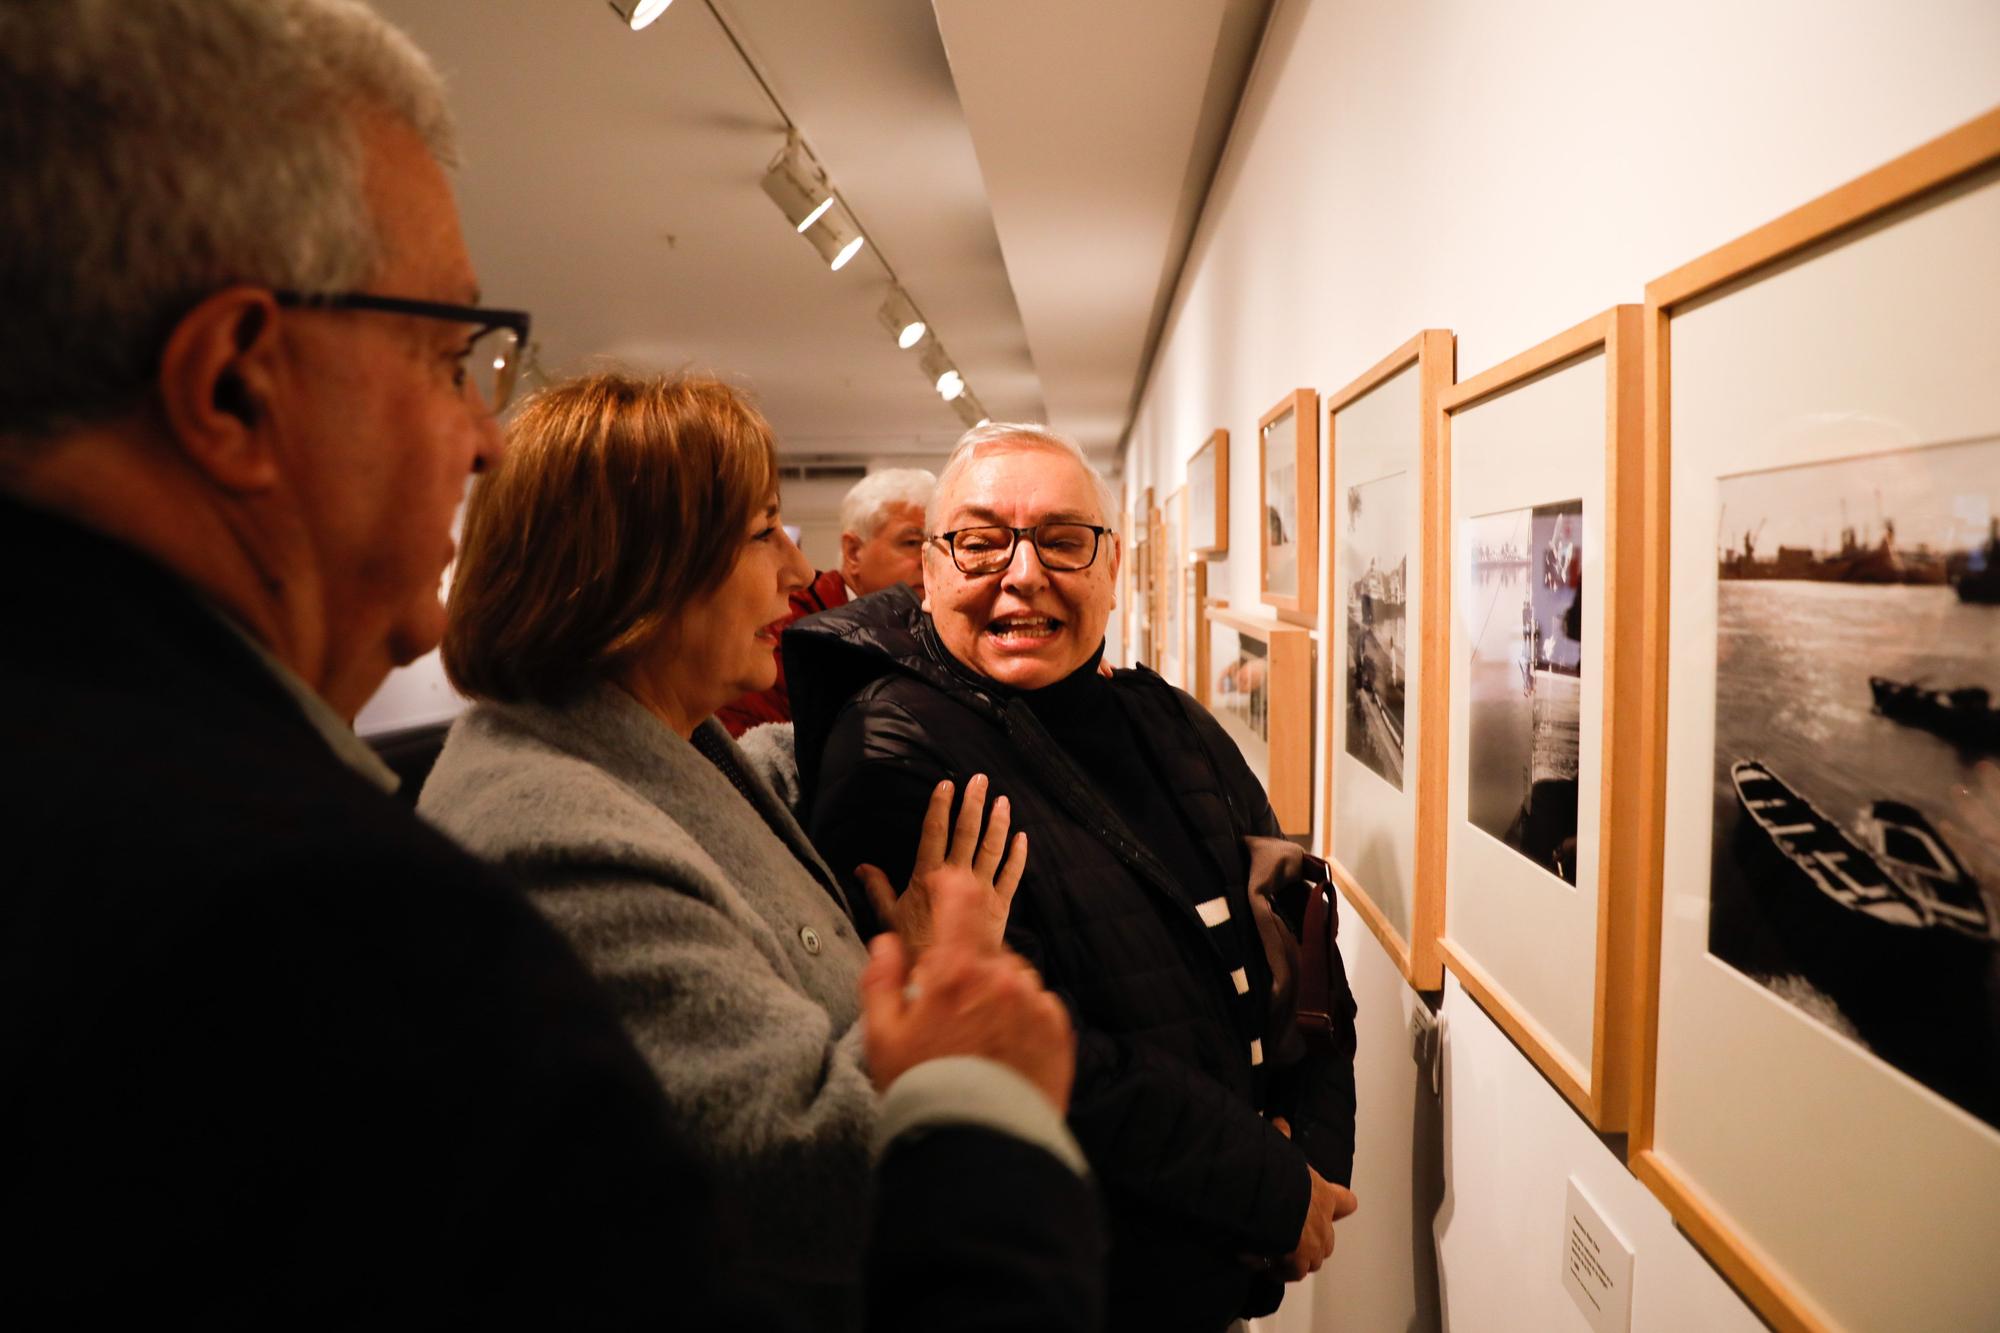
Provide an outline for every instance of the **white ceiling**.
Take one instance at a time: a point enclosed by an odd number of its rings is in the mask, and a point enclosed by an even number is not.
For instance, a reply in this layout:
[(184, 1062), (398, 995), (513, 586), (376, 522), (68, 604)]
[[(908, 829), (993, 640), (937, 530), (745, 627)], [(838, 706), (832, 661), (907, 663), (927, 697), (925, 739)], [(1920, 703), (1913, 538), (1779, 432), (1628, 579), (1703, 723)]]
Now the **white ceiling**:
[[(609, 361), (645, 370), (690, 367), (719, 372), (754, 390), (790, 463), (941, 454), (963, 425), (876, 320), (892, 267), (993, 418), (1049, 421), (1107, 459), (1119, 445), (1270, 4), (1266, 0), (936, 0), (757, 0), (678, 0), (653, 26), (634, 34), (596, 0), (374, 0), (430, 54), (447, 76), (462, 138), (461, 209), (489, 303), (531, 308), (542, 367), (557, 376)], [(872, 240), (842, 272), (830, 273), (759, 188), (765, 167), (784, 141), (784, 123), (722, 24), (728, 23)]]

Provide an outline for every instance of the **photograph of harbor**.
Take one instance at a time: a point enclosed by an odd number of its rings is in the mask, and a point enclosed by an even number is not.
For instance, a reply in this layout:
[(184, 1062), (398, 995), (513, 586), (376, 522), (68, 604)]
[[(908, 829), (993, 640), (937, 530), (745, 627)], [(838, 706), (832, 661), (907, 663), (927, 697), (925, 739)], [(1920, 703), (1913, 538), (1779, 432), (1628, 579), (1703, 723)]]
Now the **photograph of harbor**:
[(2000, 955), (1994, 930), (2000, 883), (2000, 679), (2000, 437), (1724, 478), (1718, 482), (1716, 704), (1709, 949), (1713, 956), (1990, 1125), (2000, 1126)]
[(1582, 501), (1571, 500), (1471, 518), (1464, 525), (1465, 578), (1459, 600), (1470, 637), (1467, 819), (1547, 871), (1573, 885), (1576, 881), (1583, 610), (1582, 559), (1584, 528)]
[(1262, 434), (1264, 475), (1265, 531), (1264, 592), (1286, 597), (1297, 596), (1299, 587), (1298, 544), (1299, 503), (1296, 434), (1298, 427), (1295, 412), (1288, 410), (1265, 427)]
[(1400, 472), (1346, 489), (1340, 568), (1352, 575), (1347, 587), (1347, 700), (1346, 751), (1401, 791), (1403, 784), (1405, 717), (1406, 605), (1408, 545), (1409, 473)]
[(1226, 732), (1234, 739), (1259, 781), (1268, 784), (1270, 744), (1268, 644), (1240, 634), (1227, 625), (1212, 622), (1211, 661), (1215, 676), (1211, 697), (1211, 710)]

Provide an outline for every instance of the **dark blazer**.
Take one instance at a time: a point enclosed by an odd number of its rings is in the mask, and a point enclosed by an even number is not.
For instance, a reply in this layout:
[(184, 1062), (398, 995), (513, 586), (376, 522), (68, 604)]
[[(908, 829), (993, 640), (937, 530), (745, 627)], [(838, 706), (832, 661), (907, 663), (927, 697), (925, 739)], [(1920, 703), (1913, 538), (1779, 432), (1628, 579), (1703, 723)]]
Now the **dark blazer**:
[[(1248, 908), (1242, 836), (1277, 833), (1265, 794), (1213, 717), (1150, 672), (1120, 671), (1102, 690), (1107, 706), (1123, 709), (1187, 836), (1176, 841), (1195, 863), (1166, 866), (1166, 842), (1130, 826), (1018, 695), (979, 679), (949, 657), (908, 589), (880, 593), (794, 624), (784, 638), (811, 836), (837, 871), (870, 861), (900, 884), (907, 875), (925, 802), (937, 780), (986, 773), (1030, 838), (1030, 863), (1010, 915), (1008, 937), (1071, 1007), (1080, 1035), (1071, 1125), (1104, 1186), (1111, 1223), (1108, 1299), (1114, 1328), (1215, 1331), (1241, 1313), (1264, 1313), (1279, 1293), (1243, 1263), (1243, 1255), (1282, 1255), (1296, 1244), (1309, 1200), (1306, 1158), (1262, 1117), (1266, 1109), (1298, 1116), (1304, 1102), (1252, 1053), (1268, 1015), (1270, 977)], [(1344, 1182), (1352, 1161), (1352, 1064), (1329, 1071), (1339, 1087), (1308, 1102), (1333, 1118), (1314, 1132), (1334, 1147), (1322, 1170)], [(1212, 899), (1227, 903), (1227, 919), (1214, 924), (1198, 905)]]
[[(0, 1224), (13, 1238), (0, 1265), (8, 1313), (25, 1327), (193, 1317), (205, 1326), (773, 1327), (729, 1277), (735, 1223), (668, 1130), (656, 1084), (574, 955), (512, 887), (337, 761), (255, 656), (175, 579), (132, 551), (46, 515), (0, 500), (0, 699), (0, 1140), (10, 1145)], [(1032, 1208), (1091, 1207), (1086, 1185), (1045, 1153), (1000, 1180), (971, 1161), (965, 1176)], [(1087, 1271), (1088, 1248), (1056, 1258)]]

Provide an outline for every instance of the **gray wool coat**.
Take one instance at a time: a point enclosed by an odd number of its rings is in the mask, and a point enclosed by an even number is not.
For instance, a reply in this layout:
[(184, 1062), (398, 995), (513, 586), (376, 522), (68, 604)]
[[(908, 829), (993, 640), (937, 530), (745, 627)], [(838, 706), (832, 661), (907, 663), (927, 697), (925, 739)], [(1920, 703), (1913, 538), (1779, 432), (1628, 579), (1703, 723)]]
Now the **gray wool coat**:
[(837, 884), (792, 816), (715, 721), (705, 722), (696, 739), (737, 770), (738, 783), (624, 692), (607, 684), (566, 708), (481, 703), (457, 720), (420, 797), (419, 812), (466, 848), (506, 867), (569, 939), (605, 987), (660, 1082), (688, 1138), (744, 1206), (755, 1269), (799, 1290), (794, 1308), (830, 1327), (842, 1326), (859, 1278), (876, 1099), (862, 1056), (857, 979), (867, 959)]

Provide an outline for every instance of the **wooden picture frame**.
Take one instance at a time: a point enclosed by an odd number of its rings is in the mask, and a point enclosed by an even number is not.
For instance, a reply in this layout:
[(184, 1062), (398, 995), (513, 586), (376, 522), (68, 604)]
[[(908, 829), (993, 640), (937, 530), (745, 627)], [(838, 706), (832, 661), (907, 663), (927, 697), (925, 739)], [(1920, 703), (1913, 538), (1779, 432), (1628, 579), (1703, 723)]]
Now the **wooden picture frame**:
[(1212, 601), (1208, 596), (1208, 566), (1205, 561), (1192, 560), (1183, 569), (1183, 626), (1184, 642), (1183, 649), (1187, 678), (1183, 688), (1205, 707), (1209, 704), (1207, 682), (1209, 659), (1205, 615), (1210, 605), (1221, 605), (1220, 600)]
[(1149, 508), (1146, 578), (1148, 589), (1146, 604), (1149, 650), (1147, 665), (1157, 673), (1161, 672), (1166, 652), (1163, 604), (1165, 564), (1164, 554), (1164, 522), (1161, 508), (1156, 503)]
[[(1443, 516), (1448, 478), (1440, 446), (1439, 398), (1455, 377), (1455, 338), (1448, 329), (1420, 331), (1349, 385), (1325, 398), (1330, 516), (1323, 562), (1332, 600), (1323, 633), (1332, 667), (1323, 704), (1328, 734), (1329, 770), (1321, 822), (1332, 878), (1413, 988), (1436, 992), (1443, 984), (1443, 961), (1436, 944), (1443, 924), (1445, 886), (1446, 694), (1448, 535)], [(1359, 636), (1377, 621), (1370, 592), (1381, 577), (1369, 539), (1402, 552), (1395, 672), (1400, 676), (1392, 702), (1378, 701), (1362, 680), (1377, 675)], [(1378, 523), (1368, 497), (1393, 489), (1396, 512)], [(1378, 754), (1371, 734), (1390, 732)]]
[(1134, 514), (1133, 545), (1130, 554), (1133, 579), (1134, 637), (1131, 655), (1132, 664), (1152, 667), (1154, 658), (1153, 633), (1152, 539), (1154, 528), (1153, 488), (1149, 485), (1142, 489)]
[(1270, 619), (1212, 606), (1206, 613), (1208, 699), (1205, 703), (1235, 741), (1264, 786), (1283, 832), (1291, 838), (1311, 836), (1313, 734), (1311, 724), (1313, 654), (1309, 630)]
[(1317, 393), (1311, 388), (1293, 390), (1260, 417), (1258, 431), (1258, 534), (1260, 599), (1285, 621), (1310, 626), (1317, 622), (1318, 433)]
[(1186, 630), (1183, 594), (1186, 575), (1185, 533), (1185, 508), (1186, 488), (1182, 487), (1169, 494), (1163, 503), (1157, 579), (1159, 587), (1160, 620), (1163, 641), (1158, 671), (1170, 683), (1181, 687), (1187, 680)]
[(1189, 459), (1187, 479), (1189, 547), (1190, 554), (1198, 557), (1227, 555), (1229, 544), (1229, 437), (1227, 429), (1216, 429)]
[(1116, 581), (1120, 639), (1120, 656), (1126, 667), (1137, 663), (1137, 645), (1134, 637), (1136, 622), (1134, 610), (1137, 594), (1135, 567), (1137, 536), (1134, 529), (1132, 511), (1128, 506), (1119, 517), (1120, 549), (1120, 563)]
[(1642, 595), (1648, 540), (1643, 499), (1640, 306), (1612, 308), (1442, 393), (1438, 407), (1451, 578), (1438, 590), (1451, 614), (1444, 662), (1449, 702), (1445, 871), (1451, 885), (1439, 945), (1445, 964), (1558, 1090), (1598, 1129), (1617, 1132), (1628, 1119), (1634, 962), (1639, 950), (1647, 857), (1630, 819), (1638, 794), (1632, 770), (1646, 716), (1642, 671), (1647, 647), (1658, 643), (1659, 608)]
[[(1637, 788), (1627, 816), (1650, 854), (1644, 911), (1659, 927), (1641, 953), (1630, 1167), (1766, 1320), (1779, 1330), (2000, 1327), (2000, 1287), (1990, 1273), (1993, 1201), (2000, 1193), (2000, 1099), (1968, 1103), (1950, 1064), (1918, 1066), (1866, 1016), (1871, 1003), (1828, 979), (1807, 951), (1851, 928), (1871, 935), (1850, 950), (1869, 963), (1850, 983), (1925, 1016), (1920, 1032), (1992, 1080), (1995, 1033), (1969, 1039), (1962, 1026), (1995, 1013), (1990, 938), (1983, 991), (1970, 1004), (1929, 1001), (1929, 986), (1951, 986), (1957, 927), (1879, 859), (1890, 848), (1845, 831), (1883, 807), (1835, 802), (1817, 756), (1853, 754), (1869, 791), (1925, 816), (1927, 796), (1960, 784), (1965, 761), (1861, 697), (1888, 657), (1947, 653), (1972, 612), (1917, 580), (1928, 527), (1908, 487), (1927, 483), (1954, 511), (2000, 505), (2000, 395), (2000, 110), (1995, 110), (1649, 283), (1644, 308), (1647, 500), (1656, 540), (1642, 569), (1641, 596), (1672, 611), (1645, 655)], [(1769, 618), (1745, 613), (1768, 595), (1810, 595), (1822, 616), (1858, 628), (1841, 655), (1824, 654), (1818, 634), (1788, 644), (1789, 660), (1821, 663), (1837, 708), (1785, 676), (1772, 708), (1742, 690)], [(1848, 498), (1869, 510), (1867, 489), (1887, 490), (1904, 532), (1884, 524), (1878, 550), (1901, 567), (1898, 579), (1875, 579), (1873, 541), (1761, 538), (1764, 521)], [(1990, 887), (2000, 834), (1936, 795), (1934, 835)], [(1783, 953), (1750, 964), (1735, 950), (1753, 917)], [(1815, 882), (1896, 890), (1861, 912)], [(1783, 851), (1745, 896), (1739, 866), (1759, 846)], [(1816, 933), (1770, 929), (1784, 910), (1820, 912)], [(1895, 635), (1871, 634), (1868, 608), (1895, 604)], [(1973, 635), (2000, 635), (2000, 605), (1982, 605)], [(1808, 749), (1787, 743), (1801, 717), (1825, 726)], [(1803, 862), (1806, 823), (1837, 830)], [(1973, 534), (1931, 548), (1949, 571)], [(1756, 783), (1760, 769), (1794, 795), (1789, 805)], [(1986, 650), (1961, 659), (1989, 671), (2000, 655)], [(2000, 535), (1990, 525), (1983, 555), (2000, 558)], [(1755, 811), (1804, 811), (1798, 824)]]

